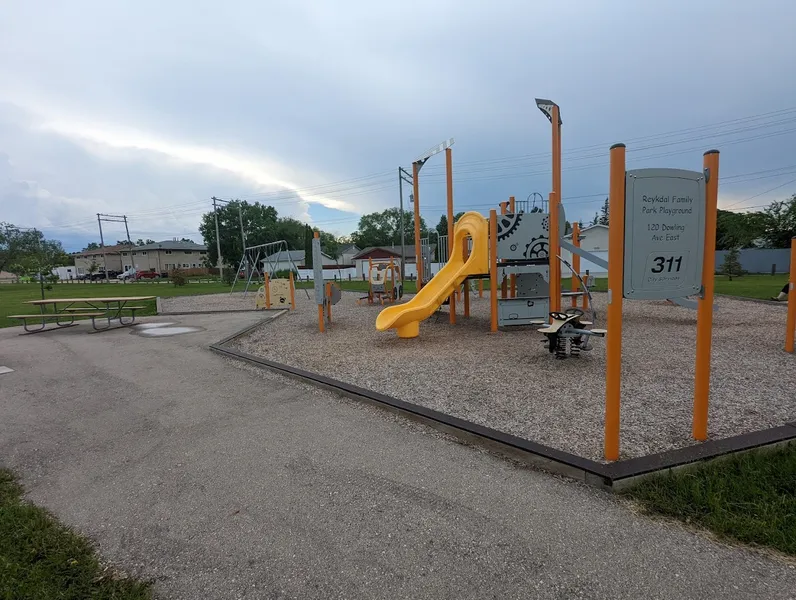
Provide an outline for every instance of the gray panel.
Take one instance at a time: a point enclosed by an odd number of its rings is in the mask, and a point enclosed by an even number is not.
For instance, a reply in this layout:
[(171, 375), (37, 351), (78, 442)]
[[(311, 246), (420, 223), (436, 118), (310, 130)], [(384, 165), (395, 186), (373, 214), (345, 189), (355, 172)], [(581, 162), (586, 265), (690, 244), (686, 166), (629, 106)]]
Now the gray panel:
[(663, 299), (688, 296), (699, 292), (701, 288), (702, 262), (704, 247), (705, 211), (705, 182), (703, 173), (676, 169), (641, 169), (626, 172), (625, 200), (624, 297), (634, 299)]
[(503, 260), (547, 259), (549, 255), (549, 214), (540, 212), (538, 213), (510, 213), (497, 215), (498, 227), (498, 257)]
[(521, 298), (528, 297), (549, 296), (549, 285), (542, 273), (524, 273), (516, 276), (516, 295)]
[(316, 304), (320, 305), (324, 304), (324, 285), (321, 247), (319, 238), (313, 238), (312, 243), (313, 267), (314, 287), (316, 300)]
[(331, 290), (331, 304), (334, 305), (338, 303), (341, 298), (341, 289), (337, 285), (333, 284), (330, 286)]
[(547, 322), (549, 310), (549, 298), (531, 299), (526, 299), (518, 298), (516, 299), (498, 299), (498, 322), (499, 326), (507, 326), (528, 325), (532, 321), (543, 321)]

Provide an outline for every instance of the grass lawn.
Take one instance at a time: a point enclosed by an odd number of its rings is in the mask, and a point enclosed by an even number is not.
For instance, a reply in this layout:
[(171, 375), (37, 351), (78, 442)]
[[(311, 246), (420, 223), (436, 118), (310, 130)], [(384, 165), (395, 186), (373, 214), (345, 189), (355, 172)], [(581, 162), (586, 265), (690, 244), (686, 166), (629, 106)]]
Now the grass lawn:
[[(97, 297), (139, 296), (159, 296), (164, 297), (229, 292), (229, 286), (221, 283), (190, 283), (179, 288), (168, 282), (160, 283), (139, 282), (135, 283), (58, 283), (53, 285), (51, 290), (45, 290), (45, 298), (74, 298)], [(0, 285), (0, 328), (21, 325), (20, 321), (5, 318), (10, 314), (34, 314), (40, 311), (38, 307), (26, 304), (27, 301), (42, 299), (39, 283)], [(155, 314), (155, 300), (143, 303), (146, 309), (136, 313), (143, 316)]]
[(715, 292), (721, 294), (743, 297), (769, 300), (772, 297), (776, 297), (788, 280), (788, 275), (784, 274), (778, 274), (773, 276), (769, 275), (745, 275), (741, 277), (735, 277), (730, 282), (726, 276), (716, 276), (715, 281)]
[(0, 598), (17, 599), (46, 599), (81, 600), (89, 598), (99, 600), (143, 600), (152, 598), (150, 584), (126, 578), (120, 578), (100, 565), (99, 560), (89, 542), (62, 525), (48, 511), (22, 500), (22, 489), (9, 472), (0, 468)]
[(624, 493), (640, 502), (643, 507), (651, 513), (658, 513), (704, 527), (718, 535), (745, 543), (764, 546), (796, 556), (796, 443), (771, 451), (751, 452), (711, 463), (695, 469), (647, 479)]

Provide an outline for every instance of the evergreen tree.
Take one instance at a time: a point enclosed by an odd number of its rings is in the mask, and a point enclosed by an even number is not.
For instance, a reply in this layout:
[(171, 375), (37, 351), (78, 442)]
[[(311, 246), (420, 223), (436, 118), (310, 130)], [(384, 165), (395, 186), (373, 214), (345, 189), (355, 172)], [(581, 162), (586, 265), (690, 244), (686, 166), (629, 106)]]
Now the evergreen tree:
[(306, 268), (311, 269), (313, 268), (313, 245), (314, 231), (309, 225), (305, 225), (304, 238), (304, 243), (305, 255), (304, 264)]
[(738, 276), (742, 276), (742, 270), (739, 258), (739, 252), (737, 248), (732, 248), (727, 251), (724, 257), (724, 260), (720, 270), (721, 274), (727, 275), (729, 280), (732, 281), (733, 275)]
[(610, 199), (606, 198), (602, 207), (600, 213), (598, 220), (598, 224), (605, 225), (609, 225), (610, 211), (609, 200)]

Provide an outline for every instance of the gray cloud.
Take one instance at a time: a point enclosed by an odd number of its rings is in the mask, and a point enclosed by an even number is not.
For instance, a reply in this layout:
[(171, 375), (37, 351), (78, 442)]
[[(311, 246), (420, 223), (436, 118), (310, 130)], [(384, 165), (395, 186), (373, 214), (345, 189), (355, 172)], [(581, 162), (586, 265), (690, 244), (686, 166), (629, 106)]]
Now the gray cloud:
[[(579, 2), (552, 4), (524, 2), (408, 2), (392, 5), (360, 1), (267, 3), (239, 0), (221, 4), (205, 2), (47, 2), (30, 0), (0, 7), (0, 151), (9, 157), (0, 178), (3, 219), (45, 227), (64, 236), (91, 236), (96, 211), (136, 213), (143, 237), (195, 234), (198, 217), (210, 195), (276, 199), (279, 211), (350, 229), (360, 212), (386, 207), (397, 202), (394, 169), (437, 142), (455, 136), (456, 206), (479, 209), (508, 197), (549, 191), (549, 126), (533, 104), (534, 96), (550, 97), (561, 105), (564, 122), (564, 195), (570, 216), (590, 218), (607, 188), (607, 146), (614, 141), (628, 141), (630, 166), (700, 167), (702, 149), (722, 148), (722, 174), (730, 176), (787, 166), (796, 128), (792, 113), (714, 130), (692, 128), (790, 107), (796, 94), (796, 84), (789, 76), (796, 51), (791, 29), (796, 9), (785, 0), (743, 4), (711, 0), (698, 3)], [(442, 160), (434, 159), (423, 170), (422, 204), (427, 221), (436, 222), (444, 204)], [(783, 176), (744, 181), (722, 187), (722, 199), (736, 202), (788, 180)], [(378, 177), (325, 187), (316, 198), (302, 189), (382, 173)], [(637, 139), (690, 127), (691, 133), (671, 138)], [(355, 214), (321, 208), (322, 204), (347, 208)], [(775, 199), (776, 192), (752, 203)]]

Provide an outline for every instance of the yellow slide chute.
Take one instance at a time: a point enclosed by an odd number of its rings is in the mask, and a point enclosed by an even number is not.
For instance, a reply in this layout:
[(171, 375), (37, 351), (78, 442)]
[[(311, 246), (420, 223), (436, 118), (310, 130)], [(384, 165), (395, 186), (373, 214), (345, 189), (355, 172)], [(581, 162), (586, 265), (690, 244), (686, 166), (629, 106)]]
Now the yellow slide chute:
[[(489, 227), (487, 219), (477, 212), (472, 211), (464, 214), (454, 226), (454, 237), (451, 255), (447, 264), (407, 303), (386, 308), (377, 316), (376, 327), (379, 332), (395, 328), (400, 338), (411, 338), (419, 336), (419, 323), (432, 315), (438, 308), (469, 275), (488, 275), (489, 255)], [(472, 247), (469, 257), (465, 260), (463, 251), (468, 237), (472, 239)]]

